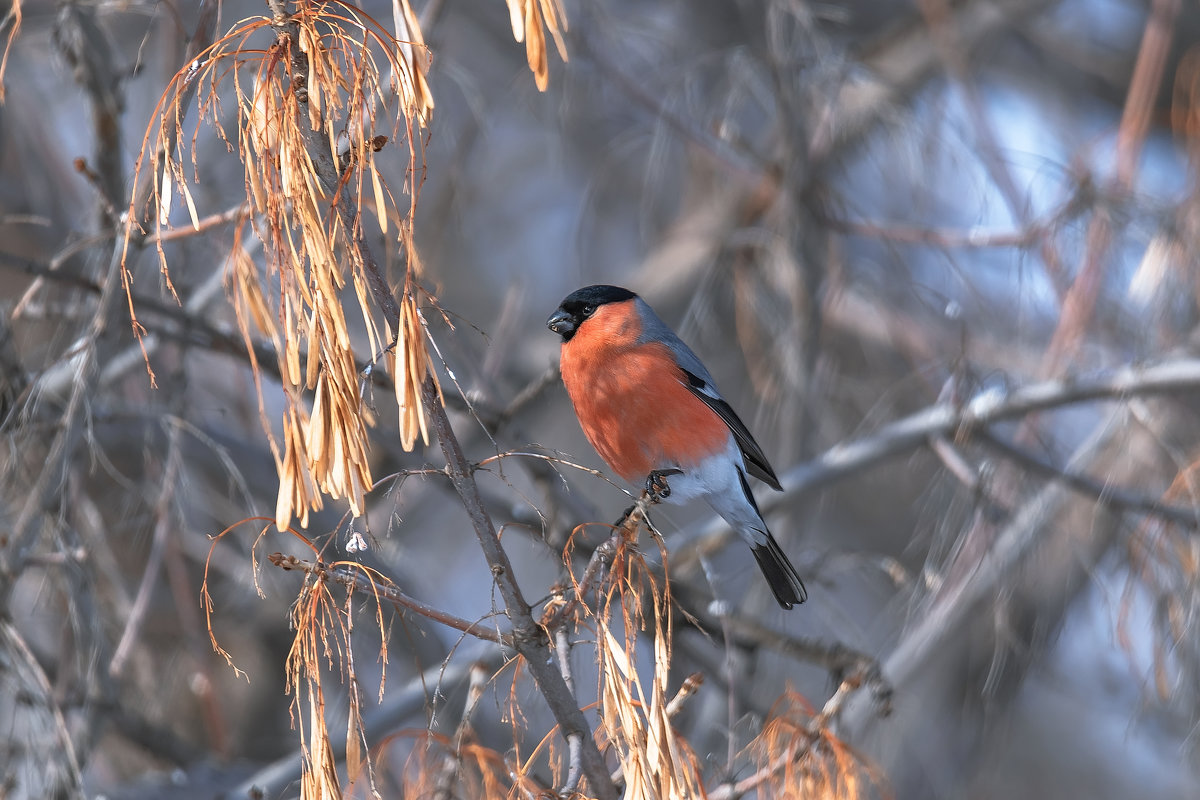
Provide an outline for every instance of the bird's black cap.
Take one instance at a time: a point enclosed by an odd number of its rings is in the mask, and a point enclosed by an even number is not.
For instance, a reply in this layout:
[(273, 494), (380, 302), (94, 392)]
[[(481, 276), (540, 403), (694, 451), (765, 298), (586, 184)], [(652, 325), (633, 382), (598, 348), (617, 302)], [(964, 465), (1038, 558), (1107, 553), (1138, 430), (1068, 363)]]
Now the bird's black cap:
[(564, 342), (569, 341), (583, 321), (592, 315), (598, 307), (607, 304), (626, 301), (638, 297), (635, 293), (625, 288), (609, 285), (591, 285), (577, 290), (566, 297), (547, 321), (548, 328), (562, 336)]

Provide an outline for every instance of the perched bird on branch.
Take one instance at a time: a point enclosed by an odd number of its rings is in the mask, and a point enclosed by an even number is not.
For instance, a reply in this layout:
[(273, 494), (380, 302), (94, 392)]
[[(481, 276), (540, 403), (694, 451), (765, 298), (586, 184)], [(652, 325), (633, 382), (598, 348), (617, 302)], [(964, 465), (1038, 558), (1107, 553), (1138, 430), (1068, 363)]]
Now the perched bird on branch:
[(632, 484), (643, 480), (652, 498), (680, 504), (701, 496), (749, 545), (776, 599), (784, 609), (806, 600), (806, 590), (795, 569), (767, 528), (747, 481), (748, 474), (781, 491), (778, 478), (744, 423), (719, 393), (709, 372), (688, 346), (635, 293), (620, 287), (594, 284), (569, 294), (547, 321), (548, 328), (561, 336), (561, 375), (586, 437), (613, 471)]

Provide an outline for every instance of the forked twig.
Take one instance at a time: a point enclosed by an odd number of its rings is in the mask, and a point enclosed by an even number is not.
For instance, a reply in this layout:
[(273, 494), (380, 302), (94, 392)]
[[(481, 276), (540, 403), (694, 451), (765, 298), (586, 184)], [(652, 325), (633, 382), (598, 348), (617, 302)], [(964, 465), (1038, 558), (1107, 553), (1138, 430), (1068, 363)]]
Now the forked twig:
[(315, 576), (323, 577), (346, 587), (366, 589), (395, 606), (410, 610), (437, 622), (480, 639), (507, 647), (512, 647), (511, 637), (475, 622), (452, 615), (413, 598), (392, 585), (379, 582), (365, 573), (363, 569), (345, 562), (330, 564), (318, 561), (311, 561), (276, 552), (268, 555), (267, 560), (281, 569), (302, 571)]

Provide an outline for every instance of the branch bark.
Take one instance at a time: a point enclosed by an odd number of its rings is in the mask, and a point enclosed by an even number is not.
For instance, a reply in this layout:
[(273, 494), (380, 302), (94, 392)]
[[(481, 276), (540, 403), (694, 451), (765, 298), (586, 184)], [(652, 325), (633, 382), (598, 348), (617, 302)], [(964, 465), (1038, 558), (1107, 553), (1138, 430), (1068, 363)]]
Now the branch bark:
[[(826, 485), (879, 462), (922, 445), (932, 436), (969, 433), (995, 423), (1062, 406), (1102, 400), (1119, 400), (1130, 397), (1181, 392), (1200, 392), (1200, 358), (1180, 358), (1146, 366), (1128, 366), (1090, 377), (1039, 382), (1015, 389), (1007, 393), (991, 392), (980, 394), (964, 405), (939, 403), (883, 427), (876, 433), (858, 440), (836, 445), (817, 458), (786, 471), (781, 477), (788, 498)], [(778, 497), (765, 505), (778, 504)]]
[(580, 742), (582, 768), (595, 795), (602, 800), (616, 800), (618, 795), (593, 737), (588, 723), (555, 663), (546, 633), (533, 619), (529, 605), (523, 597), (492, 521), (484, 508), (473, 474), (454, 433), (431, 376), (427, 376), (423, 386), (423, 401), (444, 454), (452, 482), (464, 505), (505, 604), (510, 618), (515, 649), (521, 655), (559, 725), (561, 734), (572, 748), (576, 740)]

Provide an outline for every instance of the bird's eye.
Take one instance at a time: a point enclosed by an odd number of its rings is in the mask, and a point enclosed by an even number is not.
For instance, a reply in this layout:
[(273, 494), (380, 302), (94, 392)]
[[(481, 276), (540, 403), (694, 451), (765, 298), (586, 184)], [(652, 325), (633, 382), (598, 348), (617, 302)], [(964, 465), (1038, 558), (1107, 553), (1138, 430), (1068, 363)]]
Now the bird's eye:
[(595, 311), (597, 307), (593, 304), (587, 304), (582, 307), (581, 312), (584, 317), (590, 317)]

